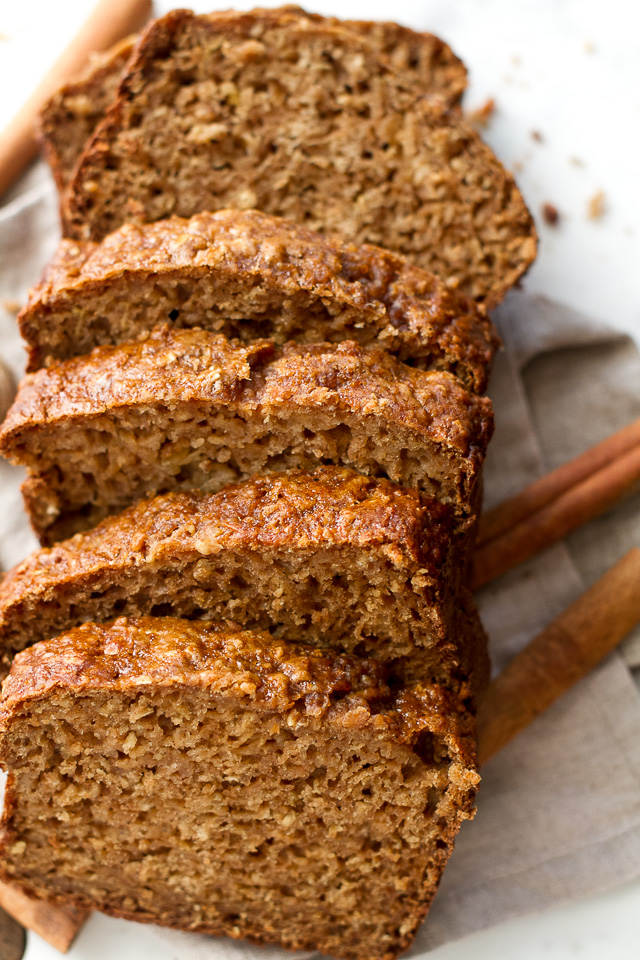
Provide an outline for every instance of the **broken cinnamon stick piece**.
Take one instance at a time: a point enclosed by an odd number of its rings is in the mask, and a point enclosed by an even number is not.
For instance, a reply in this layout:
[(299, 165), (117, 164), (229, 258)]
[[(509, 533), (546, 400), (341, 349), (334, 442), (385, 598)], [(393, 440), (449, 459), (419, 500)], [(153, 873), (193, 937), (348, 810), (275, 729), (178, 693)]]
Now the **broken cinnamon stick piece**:
[(534, 513), (547, 505), (574, 486), (608, 465), (640, 444), (640, 418), (532, 484), (520, 493), (485, 513), (480, 519), (476, 543), (479, 546), (502, 535)]
[(88, 914), (72, 907), (66, 907), (31, 898), (15, 887), (0, 881), (0, 906), (24, 927), (35, 932), (59, 951), (63, 953), (67, 952)]
[(36, 156), (38, 147), (35, 131), (36, 120), (41, 108), (57, 89), (85, 66), (90, 53), (104, 51), (124, 37), (139, 30), (149, 18), (153, 0), (101, 0), (71, 43), (43, 79), (36, 90), (0, 136), (0, 196), (13, 184)]
[(472, 587), (477, 590), (519, 564), (562, 539), (569, 533), (600, 514), (640, 487), (640, 444), (564, 492), (541, 509), (501, 535), (480, 545), (475, 551)]
[(640, 549), (634, 548), (613, 567), (515, 657), (507, 667), (491, 684), (478, 712), (479, 760), (482, 765), (528, 726), (557, 699), (601, 661), (631, 630), (640, 620)]

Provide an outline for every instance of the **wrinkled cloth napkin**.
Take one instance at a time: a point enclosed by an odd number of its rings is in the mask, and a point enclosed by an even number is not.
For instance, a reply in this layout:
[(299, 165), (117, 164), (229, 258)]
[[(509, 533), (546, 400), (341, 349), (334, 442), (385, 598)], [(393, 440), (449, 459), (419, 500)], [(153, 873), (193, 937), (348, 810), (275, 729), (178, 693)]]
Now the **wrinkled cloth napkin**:
[[(475, 821), (465, 824), (431, 912), (408, 956), (416, 957), (437, 946), (513, 916), (600, 891), (640, 875), (640, 698), (631, 673), (640, 663), (640, 643), (636, 635), (485, 767)], [(491, 382), (497, 426), (486, 468), (486, 502), (489, 506), (514, 493), (540, 475), (640, 415), (640, 361), (634, 345), (615, 331), (557, 304), (513, 290), (495, 317), (505, 344)], [(518, 650), (640, 538), (640, 499), (636, 497), (606, 517), (486, 588), (478, 598), (490, 640), (494, 669), (500, 669)], [(57, 244), (58, 226), (55, 194), (44, 174), (36, 172), (41, 181), (0, 212), (0, 354), (19, 379), (25, 362), (12, 311), (1, 308), (8, 300), (21, 303)], [(0, 562), (4, 570), (36, 546), (22, 511), (19, 490), (21, 472), (4, 463), (0, 465)], [(285, 955), (280, 949), (258, 950), (246, 944), (155, 929), (152, 942), (165, 937), (176, 956), (246, 960)]]

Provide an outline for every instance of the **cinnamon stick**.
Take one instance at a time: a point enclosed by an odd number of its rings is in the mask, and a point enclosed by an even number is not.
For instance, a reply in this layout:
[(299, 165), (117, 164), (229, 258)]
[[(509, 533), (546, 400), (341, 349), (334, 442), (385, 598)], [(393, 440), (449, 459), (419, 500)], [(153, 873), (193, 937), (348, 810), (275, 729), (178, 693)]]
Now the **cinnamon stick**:
[(640, 418), (532, 484), (519, 494), (488, 511), (480, 518), (476, 544), (481, 545), (502, 535), (582, 481), (640, 445)]
[(72, 42), (43, 79), (38, 87), (0, 136), (0, 196), (13, 184), (37, 155), (38, 147), (35, 131), (36, 120), (41, 109), (57, 89), (85, 66), (90, 53), (105, 51), (117, 41), (141, 28), (150, 16), (153, 0), (101, 0)]
[(476, 548), (474, 559), (473, 589), (478, 589), (525, 560), (560, 540), (573, 530), (607, 510), (624, 497), (640, 487), (640, 444), (569, 489), (541, 509), (527, 517), (513, 528), (494, 539), (486, 541)]
[(481, 764), (485, 763), (612, 651), (640, 620), (640, 549), (634, 548), (613, 567), (526, 647), (491, 684), (478, 712), (479, 759)]
[(37, 933), (60, 952), (66, 953), (86, 918), (87, 914), (72, 907), (65, 907), (49, 903), (45, 901), (32, 899), (15, 887), (0, 881), (0, 906), (24, 927)]

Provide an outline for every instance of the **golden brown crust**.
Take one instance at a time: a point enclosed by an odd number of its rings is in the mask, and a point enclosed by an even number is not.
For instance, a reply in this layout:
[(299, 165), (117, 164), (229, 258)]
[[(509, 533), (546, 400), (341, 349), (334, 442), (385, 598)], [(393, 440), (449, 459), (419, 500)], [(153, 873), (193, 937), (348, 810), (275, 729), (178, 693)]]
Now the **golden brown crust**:
[(248, 410), (260, 410), (268, 417), (283, 403), (298, 404), (302, 407), (345, 408), (360, 417), (381, 416), (391, 425), (413, 430), (420, 437), (469, 459), (478, 470), (492, 430), (491, 401), (469, 393), (453, 375), (443, 372), (418, 370), (400, 363), (380, 349), (366, 350), (350, 340), (339, 344), (286, 345), (277, 349), (270, 340), (258, 340), (245, 345), (202, 330), (177, 330), (164, 326), (156, 328), (146, 340), (93, 350), (91, 355), (62, 362), (26, 377), (1, 429), (0, 448), (8, 458), (21, 462), (19, 450), (24, 438), (22, 432), (61, 420), (88, 418), (130, 405), (148, 406), (205, 400)]
[[(45, 105), (40, 116), (40, 129), (43, 148), (60, 192), (62, 192), (84, 147), (112, 101), (137, 37), (127, 37), (104, 54), (95, 55), (83, 74), (63, 86)], [(311, 14), (293, 5), (281, 8), (283, 13), (292, 14), (321, 23), (337, 25), (365, 36), (399, 68), (410, 71), (427, 98), (435, 98), (453, 109), (457, 106), (466, 87), (467, 75), (463, 64), (443, 41), (429, 33), (415, 31), (391, 22), (341, 21), (336, 18), (324, 18), (317, 14)]]
[(21, 333), (30, 346), (29, 370), (90, 351), (94, 347), (134, 339), (167, 318), (178, 327), (201, 326), (244, 339), (260, 335), (296, 341), (353, 339), (365, 344), (373, 343), (421, 367), (451, 370), (473, 391), (485, 391), (498, 338), (489, 319), (470, 300), (448, 289), (437, 277), (380, 248), (341, 243), (338, 239), (323, 236), (292, 222), (253, 211), (225, 211), (198, 214), (188, 220), (173, 218), (142, 226), (125, 225), (100, 243), (64, 240), (19, 317)]
[[(257, 208), (360, 243), (376, 243), (401, 253), (477, 299), (494, 305), (535, 258), (536, 238), (532, 220), (513, 181), (478, 137), (457, 115), (425, 101), (409, 70), (396, 69), (369, 41), (342, 27), (269, 12), (196, 17), (187, 11), (176, 11), (155, 22), (141, 38), (113, 104), (81, 156), (63, 204), (66, 235), (97, 240), (127, 221), (146, 221), (228, 207)], [(284, 50), (300, 53), (284, 83), (281, 64)], [(205, 121), (193, 101), (202, 83), (208, 89)], [(188, 59), (189, 91), (180, 73)], [(303, 91), (302, 75), (308, 80), (309, 97)], [(338, 114), (335, 110), (336, 90), (340, 91)], [(248, 131), (246, 109), (253, 119)]]
[(168, 615), (199, 619), (231, 618), (249, 628), (264, 628), (291, 641), (304, 633), (306, 644), (368, 656), (385, 663), (396, 679), (429, 679), (449, 686), (472, 705), (488, 680), (487, 643), (473, 601), (461, 616), (459, 609), (465, 597), (458, 594), (459, 558), (465, 543), (453, 535), (451, 511), (436, 502), (421, 500), (414, 492), (346, 470), (327, 467), (312, 473), (296, 471), (251, 479), (208, 496), (196, 493), (172, 494), (143, 501), (87, 533), (35, 553), (6, 574), (0, 586), (0, 670), (7, 671), (17, 651), (87, 621), (102, 622), (115, 616)]
[[(17, 657), (0, 700), (0, 753), (9, 772), (2, 825), (2, 873), (32, 895), (47, 896), (132, 919), (298, 947), (323, 949), (347, 960), (394, 957), (411, 940), (432, 899), (461, 821), (471, 816), (478, 781), (473, 719), (447, 690), (421, 683), (392, 692), (378, 666), (361, 658), (331, 657), (227, 624), (191, 624), (171, 618), (145, 618), (102, 625), (86, 624), (52, 643), (41, 643)], [(247, 796), (264, 798), (260, 810), (270, 842), (286, 847), (297, 839), (283, 813), (291, 809), (279, 781), (284, 774), (314, 797), (314, 853), (339, 868), (320, 880), (297, 858), (286, 876), (299, 876), (306, 889), (333, 897), (343, 875), (366, 910), (354, 923), (342, 904), (333, 904), (329, 923), (308, 909), (301, 924), (274, 923), (249, 908), (245, 918), (216, 911), (221, 892), (209, 888), (194, 906), (195, 877), (191, 884), (190, 857), (180, 861), (171, 877), (183, 872), (187, 886), (178, 906), (165, 880), (173, 862), (166, 829), (140, 786), (144, 778), (158, 798), (183, 811), (181, 839), (197, 829), (197, 845), (209, 860), (234, 869), (247, 853), (233, 843), (233, 826), (242, 824)], [(380, 859), (407, 884), (390, 884), (393, 918), (372, 904), (370, 868)], [(364, 801), (373, 815), (385, 817), (393, 859), (377, 858), (379, 829), (340, 809), (340, 797)], [(257, 873), (248, 877), (245, 862), (241, 874), (249, 903), (265, 888), (278, 890), (278, 869), (252, 860)], [(144, 828), (130, 827), (131, 845), (118, 856), (125, 824), (100, 828), (110, 797), (127, 808), (121, 816), (144, 819)], [(156, 833), (163, 842), (152, 850), (153, 867), (144, 879), (157, 896), (140, 896), (130, 850), (150, 851)], [(347, 862), (335, 860), (336, 824), (352, 833)], [(340, 786), (342, 770), (364, 771), (373, 766), (352, 788)], [(75, 846), (67, 856), (80, 857), (61, 879), (70, 828)], [(186, 817), (185, 795), (213, 818)], [(208, 785), (192, 794), (194, 758)], [(320, 765), (325, 756), (335, 800), (324, 806), (327, 768)], [(243, 777), (250, 781), (227, 802), (225, 791)], [(69, 790), (69, 771), (82, 767), (76, 791)], [(81, 801), (95, 794), (94, 769), (101, 784), (97, 805)], [(33, 731), (28, 763), (21, 745), (27, 732)], [(215, 814), (222, 808), (228, 821), (219, 829)], [(114, 883), (112, 867), (116, 862), (125, 869)], [(58, 812), (54, 818), (42, 818), (53, 802)], [(308, 770), (300, 760), (308, 755), (314, 758)], [(265, 745), (258, 757), (246, 750)], [(184, 726), (177, 741), (169, 731)], [(94, 735), (108, 724), (106, 737)], [(328, 823), (315, 815), (325, 809)], [(366, 950), (358, 931), (367, 933)], [(177, 790), (166, 784), (178, 778)]]
[(174, 493), (141, 502), (94, 528), (54, 547), (38, 550), (5, 574), (0, 584), (0, 627), (13, 607), (28, 594), (46, 595), (52, 589), (93, 574), (98, 566), (146, 562), (152, 558), (157, 562), (193, 552), (206, 556), (230, 549), (257, 551), (313, 549), (323, 546), (352, 546), (364, 550), (374, 547), (384, 550), (393, 566), (412, 572), (422, 571), (435, 578), (446, 561), (452, 534), (449, 510), (432, 501), (423, 501), (414, 493), (385, 480), (368, 477), (340, 468), (326, 467), (315, 472), (295, 471), (253, 478), (210, 495), (194, 492)]
[(5, 735), (13, 717), (28, 703), (64, 688), (73, 694), (102, 688), (111, 692), (154, 687), (204, 687), (214, 693), (248, 701), (262, 709), (289, 714), (291, 726), (306, 722), (325, 723), (344, 728), (369, 728), (375, 735), (390, 737), (400, 743), (414, 744), (422, 730), (434, 732), (455, 744), (456, 752), (463, 753), (469, 766), (474, 764), (473, 720), (458, 701), (444, 688), (420, 683), (392, 691), (387, 684), (384, 667), (372, 660), (323, 652), (309, 647), (273, 639), (269, 634), (244, 630), (232, 623), (193, 622), (171, 617), (122, 618), (103, 624), (86, 623), (51, 641), (43, 641), (19, 653), (3, 686), (0, 704), (0, 726)]
[[(379, 350), (363, 348), (353, 343), (274, 346), (269, 340), (243, 345), (198, 329), (177, 331), (165, 327), (156, 329), (147, 340), (96, 349), (90, 356), (63, 361), (26, 378), (0, 433), (0, 450), (10, 459), (30, 468), (23, 490), (33, 524), (45, 542), (52, 543), (130, 505), (143, 495), (193, 487), (214, 491), (227, 482), (278, 469), (309, 468), (328, 462), (388, 478), (454, 505), (459, 521), (465, 523), (473, 510), (479, 473), (493, 426), (490, 400), (469, 393), (452, 374), (412, 369)], [(138, 455), (143, 443), (144, 461)]]

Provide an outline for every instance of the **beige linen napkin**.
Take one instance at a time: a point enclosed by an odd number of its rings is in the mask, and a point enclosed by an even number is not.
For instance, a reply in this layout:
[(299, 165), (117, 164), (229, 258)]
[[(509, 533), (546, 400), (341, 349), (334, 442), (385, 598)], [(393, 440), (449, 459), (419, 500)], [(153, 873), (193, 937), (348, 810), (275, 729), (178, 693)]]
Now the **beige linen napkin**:
[[(475, 822), (465, 824), (432, 911), (409, 955), (417, 957), (435, 946), (513, 916), (608, 888), (640, 875), (640, 700), (629, 669), (638, 663), (637, 642), (627, 644), (627, 661), (616, 653), (485, 767)], [(640, 364), (634, 347), (611, 330), (561, 306), (514, 291), (496, 315), (507, 348), (498, 361), (491, 391), (495, 403), (497, 427), (486, 470), (486, 502), (495, 503), (640, 413)], [(559, 545), (488, 587), (479, 598), (495, 665), (498, 669), (539, 630), (583, 591), (586, 579), (593, 579), (640, 537), (639, 502), (636, 497), (607, 518), (574, 535), (570, 542), (577, 550), (575, 562), (566, 544)], [(47, 180), (0, 212), (0, 300), (23, 300), (55, 245), (57, 237), (56, 199)], [(22, 558), (36, 544), (22, 513), (18, 489), (20, 472), (3, 463), (0, 467), (0, 561), (4, 568)], [(172, 932), (148, 931), (150, 946), (160, 935), (180, 957), (248, 960), (286, 954), (277, 950), (259, 951), (249, 945)], [(0, 351), (18, 375), (24, 363), (12, 313), (0, 309)]]

